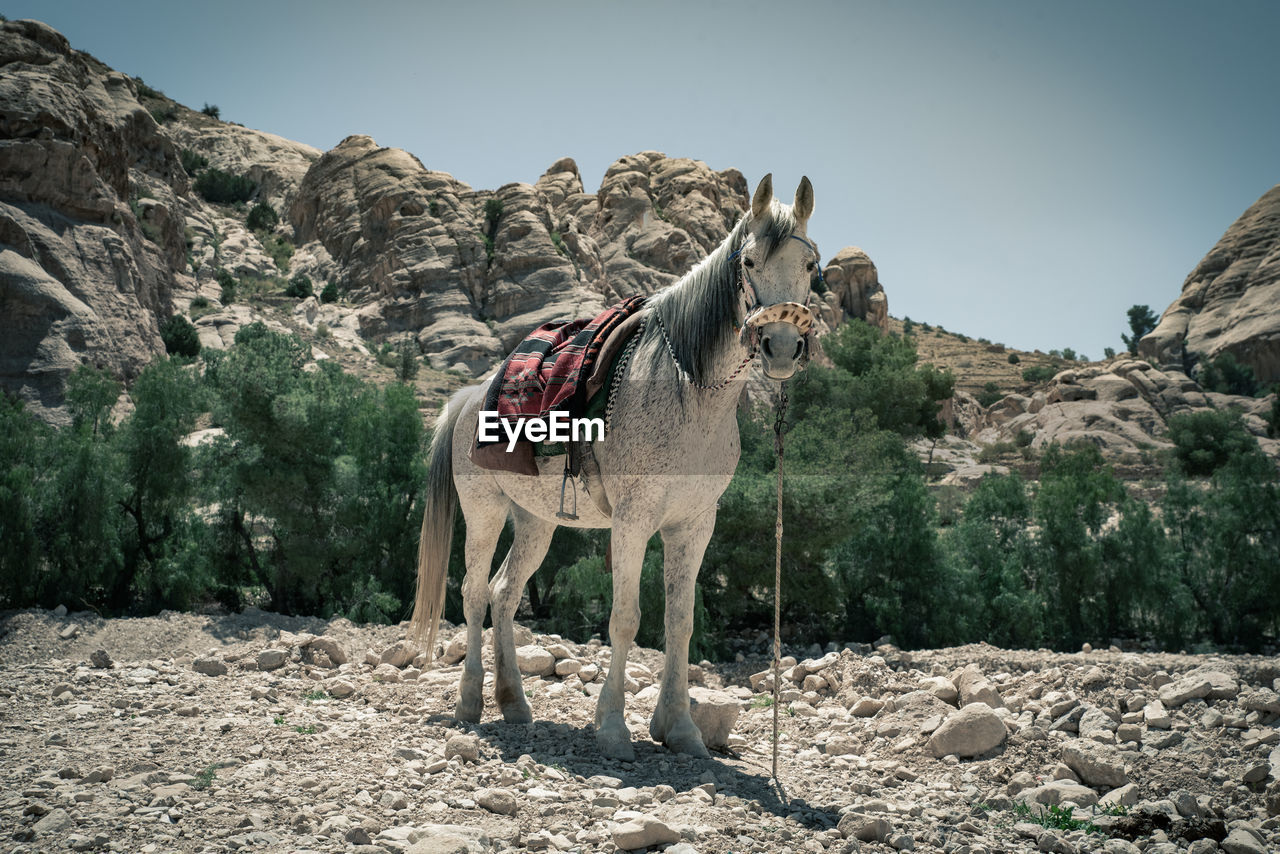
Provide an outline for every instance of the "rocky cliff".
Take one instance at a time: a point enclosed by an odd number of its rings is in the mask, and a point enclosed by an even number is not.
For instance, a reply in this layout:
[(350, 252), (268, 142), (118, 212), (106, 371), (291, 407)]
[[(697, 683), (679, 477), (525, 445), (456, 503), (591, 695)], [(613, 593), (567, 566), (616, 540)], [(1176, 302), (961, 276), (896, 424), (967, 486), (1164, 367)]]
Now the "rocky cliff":
[(0, 386), (21, 396), (33, 410), (59, 421), (63, 380), (74, 367), (85, 362), (105, 367), (128, 379), (162, 350), (157, 321), (171, 314), (171, 294), (186, 265), (182, 220), (174, 199), (188, 194), (188, 182), (175, 146), (138, 101), (134, 81), (73, 50), (61, 34), (36, 21), (0, 22), (0, 325)]
[[(340, 344), (355, 348), (410, 334), (434, 366), (484, 374), (533, 327), (556, 318), (587, 315), (627, 295), (655, 292), (675, 280), (715, 247), (747, 208), (747, 182), (741, 173), (651, 151), (623, 157), (609, 167), (597, 192), (588, 193), (573, 159), (561, 158), (534, 183), (511, 183), (494, 190), (476, 190), (402, 150), (379, 147), (369, 136), (352, 135), (327, 152), (197, 112), (71, 48), (64, 37), (38, 21), (16, 21), (0, 29), (0, 383), (50, 420), (60, 420), (63, 380), (80, 363), (99, 365), (127, 380), (163, 349), (158, 324), (179, 310), (194, 317), (204, 346), (226, 347), (238, 326), (271, 311), (290, 279), (302, 275), (340, 290), (339, 303), (284, 314), (304, 326), (326, 325)], [(827, 290), (813, 299), (826, 328), (855, 315), (885, 327), (888, 307), (873, 264), (859, 249), (838, 251), (825, 270)], [(205, 169), (246, 177), (255, 185), (247, 204), (212, 204), (192, 188)], [(279, 222), (252, 230), (247, 215), (256, 204), (270, 204)], [(224, 305), (222, 284), (228, 274), (237, 281), (235, 303)]]
[(1156, 329), (1139, 342), (1140, 354), (1161, 364), (1184, 367), (1194, 355), (1214, 356), (1229, 351), (1240, 361), (1251, 366), (1259, 379), (1265, 383), (1280, 381), (1280, 267), (1280, 184), (1268, 191), (1236, 221), (1184, 281), (1180, 297), (1165, 311)]

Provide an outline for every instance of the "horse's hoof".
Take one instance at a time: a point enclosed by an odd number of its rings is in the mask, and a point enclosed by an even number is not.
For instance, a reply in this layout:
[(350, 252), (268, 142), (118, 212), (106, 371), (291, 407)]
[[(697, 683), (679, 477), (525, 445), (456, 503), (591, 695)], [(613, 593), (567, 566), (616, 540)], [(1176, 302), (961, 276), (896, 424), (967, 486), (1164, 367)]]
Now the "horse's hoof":
[(460, 702), (456, 705), (454, 718), (458, 721), (469, 723), (479, 723), (482, 715), (482, 704), (471, 704)]
[(598, 744), (601, 754), (607, 758), (621, 761), (634, 762), (636, 758), (635, 751), (629, 740), (608, 739), (601, 736), (598, 740)]
[(697, 727), (690, 722), (685, 726), (677, 725), (668, 735), (664, 742), (665, 746), (674, 753), (683, 754), (705, 759), (710, 758), (710, 754), (704, 743)]
[(532, 723), (533, 718), (530, 706), (526, 704), (521, 706), (519, 705), (503, 706), (501, 711), (505, 722), (511, 724), (527, 724)]

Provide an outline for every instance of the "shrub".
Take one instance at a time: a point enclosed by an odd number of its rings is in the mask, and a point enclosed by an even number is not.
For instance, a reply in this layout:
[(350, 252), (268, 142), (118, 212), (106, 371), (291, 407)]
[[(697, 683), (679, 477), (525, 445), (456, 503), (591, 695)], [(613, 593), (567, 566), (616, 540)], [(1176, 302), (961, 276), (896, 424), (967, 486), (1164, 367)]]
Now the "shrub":
[(197, 331), (192, 323), (184, 316), (176, 314), (166, 320), (160, 327), (160, 333), (167, 353), (189, 357), (193, 357), (199, 354), (201, 347)]
[(1020, 358), (1017, 353), (1009, 353), (1007, 358), (1007, 362), (1012, 365), (1016, 365), (1020, 363)]
[(164, 124), (176, 119), (178, 113), (176, 104), (166, 102), (157, 104), (149, 108), (149, 112), (158, 124)]
[(1114, 348), (1108, 347), (1104, 347), (1104, 357), (1108, 360), (1113, 359), (1116, 354)]
[(1068, 347), (1062, 349), (1061, 354), (1063, 359), (1069, 361), (1077, 361), (1077, 355), (1073, 348)]
[(303, 274), (299, 274), (291, 279), (285, 291), (286, 296), (297, 298), (306, 298), (314, 295), (312, 283), (309, 277)]
[(273, 207), (266, 203), (258, 203), (251, 209), (245, 223), (249, 229), (256, 232), (274, 229), (279, 221), (279, 216)]
[(215, 280), (219, 285), (221, 290), (220, 301), (225, 305), (229, 305), (233, 303), (237, 296), (237, 281), (229, 271), (224, 268), (219, 268), (215, 274)]
[(257, 190), (257, 184), (247, 176), (235, 175), (213, 168), (208, 168), (197, 177), (194, 183), (194, 189), (209, 202), (227, 204), (248, 201)]
[(1230, 351), (1220, 352), (1212, 361), (1201, 356), (1201, 368), (1199, 376), (1200, 385), (1208, 391), (1245, 396), (1254, 396), (1259, 391), (1259, 386), (1251, 366), (1238, 361)]
[(905, 336), (910, 336), (914, 333), (915, 325), (913, 321), (908, 317), (904, 319), (902, 333)]
[(405, 335), (395, 348), (395, 367), (397, 380), (402, 383), (410, 383), (416, 376), (419, 369), (419, 352), (417, 343), (412, 336)]
[(484, 207), (484, 214), (487, 221), (492, 229), (502, 216), (504, 209), (504, 203), (502, 199), (494, 197), (486, 200)]
[(216, 105), (205, 103), (201, 110), (203, 114), (214, 119), (220, 119), (220, 108)]
[(1190, 476), (1210, 476), (1234, 457), (1257, 449), (1257, 441), (1246, 429), (1239, 415), (1233, 412), (1220, 410), (1203, 410), (1196, 412), (1172, 416), (1168, 421), (1168, 436), (1175, 446), (1173, 454), (1180, 470)]
[(153, 88), (148, 85), (139, 77), (135, 77), (134, 80), (140, 98), (146, 98), (155, 99), (164, 97), (162, 92)]
[(985, 408), (990, 406), (1004, 398), (1004, 394), (995, 382), (987, 382), (984, 386), (983, 390), (977, 397), (978, 402)]
[(185, 171), (191, 176), (195, 176), (202, 170), (208, 167), (208, 159), (203, 155), (191, 149), (183, 149), (180, 154), (181, 163)]
[(339, 291), (337, 286), (333, 281), (329, 281), (322, 290), (320, 296), (321, 303), (332, 303), (337, 301), (339, 297)]
[(1052, 365), (1039, 365), (1026, 368), (1023, 370), (1022, 375), (1023, 380), (1029, 383), (1038, 384), (1046, 382), (1050, 380), (1056, 375), (1057, 371)]

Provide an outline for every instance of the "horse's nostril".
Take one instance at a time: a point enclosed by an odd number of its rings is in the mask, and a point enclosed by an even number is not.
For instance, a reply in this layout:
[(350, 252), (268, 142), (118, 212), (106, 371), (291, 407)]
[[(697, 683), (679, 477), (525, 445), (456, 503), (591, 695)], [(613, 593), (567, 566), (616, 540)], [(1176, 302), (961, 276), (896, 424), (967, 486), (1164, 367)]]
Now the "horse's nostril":
[(761, 346), (764, 353), (768, 358), (773, 358), (773, 354), (771, 349), (769, 337), (764, 337), (761, 342)]
[(792, 359), (799, 359), (802, 354), (804, 346), (804, 339), (802, 338), (797, 340), (795, 352)]

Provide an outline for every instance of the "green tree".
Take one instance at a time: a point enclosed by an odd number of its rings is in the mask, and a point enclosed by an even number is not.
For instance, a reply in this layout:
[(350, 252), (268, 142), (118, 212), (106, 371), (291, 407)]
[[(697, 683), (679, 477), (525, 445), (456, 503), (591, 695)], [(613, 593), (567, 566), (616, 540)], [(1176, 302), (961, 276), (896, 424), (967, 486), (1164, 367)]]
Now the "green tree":
[(279, 215), (270, 204), (263, 202), (255, 205), (250, 211), (246, 220), (247, 227), (253, 231), (267, 231), (275, 228), (279, 221)]
[(1207, 391), (1245, 396), (1255, 396), (1258, 392), (1259, 386), (1252, 367), (1238, 361), (1232, 352), (1224, 351), (1211, 360), (1202, 357), (1199, 379), (1200, 385)]
[(1136, 355), (1139, 341), (1156, 328), (1158, 318), (1147, 305), (1135, 305), (1128, 308), (1127, 315), (1131, 335), (1120, 335), (1127, 351)]
[(1229, 410), (1202, 410), (1173, 416), (1168, 421), (1168, 438), (1174, 443), (1173, 458), (1179, 469), (1188, 476), (1210, 476), (1234, 457), (1257, 449), (1257, 441), (1248, 431), (1239, 415)]
[(51, 430), (25, 410), (22, 400), (0, 392), (0, 609), (27, 607), (37, 601), (39, 582), (40, 541), (37, 532), (40, 521), (37, 485), (47, 458), (47, 447)]
[(189, 357), (194, 357), (199, 354), (201, 346), (198, 333), (193, 324), (184, 315), (174, 314), (160, 325), (161, 338), (168, 354)]

